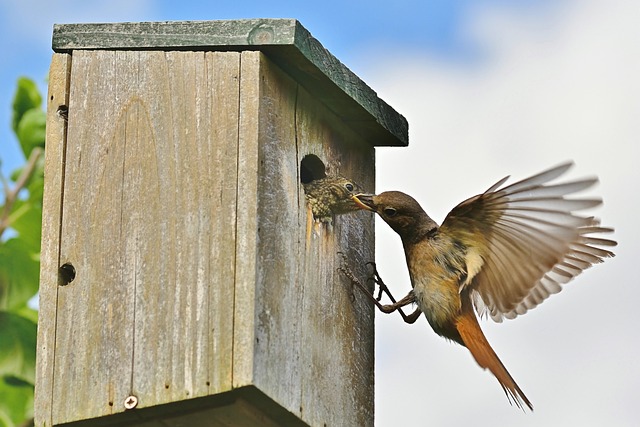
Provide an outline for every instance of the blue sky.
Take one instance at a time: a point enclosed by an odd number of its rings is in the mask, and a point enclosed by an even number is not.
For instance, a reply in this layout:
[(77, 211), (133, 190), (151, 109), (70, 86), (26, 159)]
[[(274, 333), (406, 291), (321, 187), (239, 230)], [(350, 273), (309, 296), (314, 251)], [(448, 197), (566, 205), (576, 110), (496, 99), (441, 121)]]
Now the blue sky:
[(544, 2), (525, 0), (510, 2), (503, 0), (457, 1), (435, 0), (422, 2), (408, 1), (387, 2), (379, 1), (327, 1), (310, 3), (277, 1), (269, 2), (252, 1), (226, 2), (189, 1), (117, 0), (99, 5), (81, 0), (63, 1), (45, 1), (41, 0), (11, 1), (4, 0), (0, 5), (0, 48), (7, 59), (0, 69), (0, 144), (5, 173), (23, 161), (10, 131), (10, 105), (17, 78), (22, 75), (32, 77), (46, 91), (45, 81), (51, 54), (51, 33), (53, 23), (229, 19), (263, 17), (296, 18), (335, 55), (359, 74), (358, 64), (361, 53), (375, 48), (381, 61), (384, 53), (400, 49), (439, 58), (444, 61), (475, 61), (482, 57), (482, 48), (465, 35), (465, 22), (474, 9), (486, 4), (535, 12), (543, 9)]
[[(442, 425), (507, 426), (602, 425), (631, 426), (637, 424), (636, 397), (640, 388), (640, 341), (638, 337), (640, 289), (635, 266), (640, 249), (639, 199), (640, 119), (640, 8), (636, 0), (530, 0), (318, 2), (233, 2), (117, 0), (98, 5), (83, 1), (0, 1), (0, 47), (6, 59), (0, 67), (0, 151), (5, 175), (22, 162), (9, 125), (10, 102), (17, 77), (24, 74), (44, 85), (51, 54), (52, 23), (218, 19), (278, 17), (297, 18), (315, 37), (410, 121), (410, 147), (381, 149), (377, 152), (377, 191), (397, 189), (413, 195), (436, 221), (441, 221), (452, 207), (510, 173), (517, 180), (571, 158), (577, 163), (569, 178), (598, 175), (601, 183), (588, 194), (604, 198), (604, 206), (592, 213), (616, 228), (617, 257), (582, 274), (560, 294), (515, 321), (481, 323), (491, 344), (537, 409), (529, 415), (510, 407), (494, 379), (478, 368), (466, 351), (437, 337), (423, 320), (408, 326), (395, 316), (376, 315), (376, 425)], [(376, 223), (376, 249), (379, 270), (397, 297), (410, 289), (399, 239), (384, 224)]]

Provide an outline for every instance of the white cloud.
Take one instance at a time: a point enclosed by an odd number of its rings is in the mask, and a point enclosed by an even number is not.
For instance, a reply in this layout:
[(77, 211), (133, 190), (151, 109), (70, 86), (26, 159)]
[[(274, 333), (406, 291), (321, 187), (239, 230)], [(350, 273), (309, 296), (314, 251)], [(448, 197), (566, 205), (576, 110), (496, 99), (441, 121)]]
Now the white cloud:
[[(590, 1), (560, 2), (534, 14), (511, 9), (477, 9), (469, 21), (469, 35), (482, 48), (487, 60), (462, 65), (421, 58), (412, 52), (368, 55), (362, 76), (385, 100), (409, 118), (411, 147), (379, 149), (377, 157), (378, 191), (397, 189), (413, 194), (439, 222), (455, 204), (487, 187), (507, 173), (516, 180), (568, 159), (575, 159), (577, 166), (569, 177), (598, 174), (602, 183), (590, 193), (604, 197), (605, 205), (593, 213), (617, 228), (618, 256), (586, 272), (545, 304), (517, 320), (497, 325), (485, 321), (482, 326), (502, 360), (537, 408), (532, 416), (511, 408), (495, 380), (477, 367), (465, 349), (447, 343), (433, 333), (424, 319), (410, 326), (393, 317), (377, 315), (376, 425), (520, 425), (630, 425), (637, 420), (631, 395), (640, 388), (640, 350), (635, 329), (640, 321), (635, 305), (640, 293), (633, 263), (640, 252), (640, 202), (637, 189), (640, 176), (636, 163), (640, 157), (640, 31), (640, 9), (635, 1)], [(377, 254), (381, 274), (399, 297), (410, 288), (399, 239), (380, 221), (378, 229)]]

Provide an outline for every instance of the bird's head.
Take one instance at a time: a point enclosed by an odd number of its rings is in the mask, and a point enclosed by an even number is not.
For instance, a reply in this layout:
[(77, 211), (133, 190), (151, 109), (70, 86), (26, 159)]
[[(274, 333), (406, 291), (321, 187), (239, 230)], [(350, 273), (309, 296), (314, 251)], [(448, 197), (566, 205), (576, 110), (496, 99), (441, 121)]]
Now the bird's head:
[(332, 215), (342, 214), (357, 211), (359, 208), (352, 199), (352, 196), (363, 190), (354, 181), (341, 176), (336, 175), (334, 176), (329, 176), (303, 184), (306, 198), (310, 205), (315, 218), (322, 221), (329, 221)]
[(358, 194), (353, 196), (352, 199), (359, 208), (375, 212), (395, 231), (400, 235), (403, 240), (410, 241), (423, 238), (429, 232), (437, 228), (437, 224), (430, 218), (415, 199), (404, 193), (397, 191), (388, 191), (378, 195), (368, 194)]

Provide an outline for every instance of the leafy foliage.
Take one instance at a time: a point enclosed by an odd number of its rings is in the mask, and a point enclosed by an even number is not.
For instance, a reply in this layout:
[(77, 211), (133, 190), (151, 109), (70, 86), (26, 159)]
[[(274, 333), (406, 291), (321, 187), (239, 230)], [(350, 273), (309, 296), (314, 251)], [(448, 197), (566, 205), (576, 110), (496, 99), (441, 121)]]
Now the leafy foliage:
[(18, 138), (25, 157), (28, 157), (32, 149), (37, 146), (44, 147), (44, 139), (45, 120), (46, 116), (41, 106), (42, 102), (42, 98), (35, 82), (25, 77), (22, 77), (18, 79), (16, 92), (14, 96), (13, 104), (12, 127)]
[(7, 180), (1, 173), (4, 195), (0, 209), (0, 427), (13, 427), (33, 416), (33, 395), (35, 376), (36, 335), (37, 313), (27, 304), (38, 292), (43, 184), (43, 149), (45, 141), (45, 113), (42, 107), (42, 98), (35, 83), (31, 80), (23, 77), (18, 80), (13, 103), (12, 127), (27, 161), (24, 166), (13, 172)]

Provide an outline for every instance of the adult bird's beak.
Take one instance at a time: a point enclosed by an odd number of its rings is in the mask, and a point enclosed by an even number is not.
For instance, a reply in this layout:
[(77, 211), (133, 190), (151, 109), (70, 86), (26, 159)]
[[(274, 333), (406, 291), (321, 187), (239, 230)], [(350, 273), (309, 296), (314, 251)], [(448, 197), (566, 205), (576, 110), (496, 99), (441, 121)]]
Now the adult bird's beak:
[(352, 201), (361, 209), (375, 212), (376, 210), (373, 200), (374, 194), (358, 194), (351, 197)]

